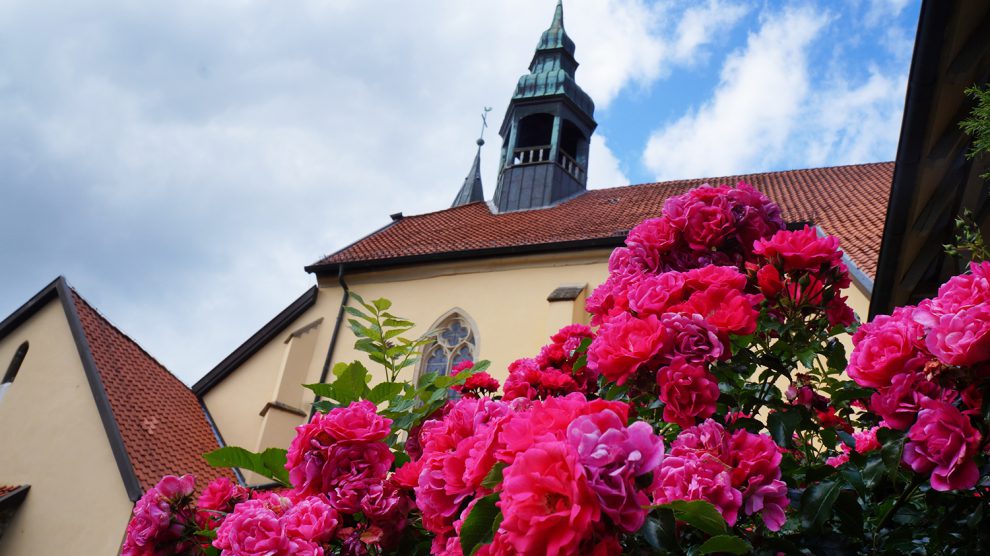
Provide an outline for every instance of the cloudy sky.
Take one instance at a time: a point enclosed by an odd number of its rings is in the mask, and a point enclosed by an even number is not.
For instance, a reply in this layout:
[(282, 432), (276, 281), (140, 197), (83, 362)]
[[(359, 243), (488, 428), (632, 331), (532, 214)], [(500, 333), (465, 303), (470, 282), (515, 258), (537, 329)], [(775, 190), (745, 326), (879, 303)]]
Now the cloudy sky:
[[(6, 0), (0, 3), (0, 255), (0, 319), (11, 312), (60, 273), (109, 318), (188, 383), (192, 383), (315, 281), (302, 267), (387, 223), (390, 212), (420, 213), (449, 207), (473, 157), (482, 106), (492, 106), (491, 126), (496, 132), (511, 93), (553, 11), (553, 0), (338, 0), (193, 2)], [(569, 0), (565, 5), (566, 29), (577, 45), (578, 81), (596, 102), (599, 127), (592, 143), (589, 186), (597, 188), (661, 180), (894, 159), (920, 0), (661, 0)], [(487, 197), (494, 193), (497, 142), (491, 129), (482, 162)]]

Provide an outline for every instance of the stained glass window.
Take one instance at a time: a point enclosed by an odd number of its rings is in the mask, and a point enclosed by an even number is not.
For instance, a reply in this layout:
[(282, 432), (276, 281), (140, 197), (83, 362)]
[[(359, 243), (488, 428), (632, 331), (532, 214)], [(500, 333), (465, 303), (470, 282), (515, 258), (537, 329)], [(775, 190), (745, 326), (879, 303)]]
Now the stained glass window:
[(474, 331), (466, 319), (458, 313), (454, 312), (438, 322), (428, 334), (432, 338), (431, 342), (424, 347), (421, 368), (422, 373), (435, 372), (441, 374), (448, 374), (453, 366), (464, 361), (473, 361), (476, 357), (476, 339)]

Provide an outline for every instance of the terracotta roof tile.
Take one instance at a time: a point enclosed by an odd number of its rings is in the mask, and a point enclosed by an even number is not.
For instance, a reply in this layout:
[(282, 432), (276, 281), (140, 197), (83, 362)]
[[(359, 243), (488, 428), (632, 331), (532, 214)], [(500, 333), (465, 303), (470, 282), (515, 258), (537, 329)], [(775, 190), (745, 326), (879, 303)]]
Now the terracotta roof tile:
[(894, 167), (893, 161), (855, 165), (683, 180), (592, 190), (550, 208), (493, 214), (486, 203), (474, 203), (436, 212), (402, 218), (389, 226), (317, 262), (314, 267), (344, 263), (378, 261), (416, 256), (597, 239), (621, 236), (642, 220), (659, 215), (666, 199), (703, 183), (728, 184), (746, 181), (765, 193), (781, 206), (786, 220), (790, 222), (810, 221), (841, 239), (843, 249), (857, 266), (870, 277), (874, 277)]
[(4, 496), (20, 488), (20, 486), (0, 485), (0, 497)]
[(202, 453), (217, 449), (218, 443), (196, 396), (180, 381), (130, 338), (123, 333), (72, 290), (73, 301), (127, 452), (143, 490), (153, 487), (163, 475), (195, 473), (200, 489), (215, 477), (235, 478), (230, 470), (213, 468), (202, 459)]

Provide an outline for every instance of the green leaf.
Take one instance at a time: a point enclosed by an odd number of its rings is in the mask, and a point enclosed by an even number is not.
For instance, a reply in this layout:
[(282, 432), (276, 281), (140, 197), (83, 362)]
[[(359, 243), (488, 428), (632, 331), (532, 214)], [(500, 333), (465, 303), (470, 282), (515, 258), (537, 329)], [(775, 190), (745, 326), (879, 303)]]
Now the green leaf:
[(676, 519), (684, 522), (710, 535), (720, 535), (727, 533), (727, 525), (722, 515), (711, 503), (700, 500), (690, 501), (677, 500), (657, 506), (672, 510)]
[(496, 505), (500, 495), (496, 493), (479, 499), (467, 517), (462, 525), (460, 539), (462, 551), (466, 556), (470, 556), (481, 546), (490, 542), (494, 536), (497, 517), (501, 514)]
[(841, 491), (841, 483), (837, 481), (825, 481), (811, 486), (804, 492), (801, 502), (802, 526), (808, 529), (817, 530), (831, 517), (833, 506)]
[(639, 531), (639, 533), (650, 547), (656, 550), (660, 549), (661, 547), (658, 534), (658, 523), (652, 519), (646, 519), (643, 525)]
[(738, 537), (730, 535), (718, 535), (712, 537), (700, 546), (699, 550), (699, 554), (725, 553), (736, 554), (748, 554), (752, 549), (747, 542)]
[(302, 385), (306, 388), (312, 390), (318, 397), (336, 399), (333, 384), (315, 383), (317, 384), (310, 384)]
[(390, 382), (384, 382), (377, 385), (368, 393), (367, 398), (368, 400), (377, 405), (387, 401), (392, 402), (402, 391), (403, 387), (402, 383)]
[(792, 445), (793, 434), (796, 427), (800, 425), (801, 419), (800, 413), (793, 411), (779, 411), (770, 414), (767, 419), (767, 425), (773, 441), (782, 447), (788, 447)]
[(345, 404), (365, 398), (369, 390), (366, 384), (370, 378), (367, 370), (362, 363), (357, 361), (348, 364), (333, 383), (335, 399), (342, 404)]
[(392, 306), (392, 302), (389, 300), (384, 298), (380, 298), (373, 301), (372, 302), (375, 307), (380, 311), (386, 311)]
[(503, 470), (506, 465), (504, 462), (496, 462), (491, 470), (482, 481), (481, 486), (486, 488), (493, 489), (503, 481)]
[(235, 467), (251, 471), (271, 479), (284, 485), (289, 486), (288, 472), (284, 467), (286, 460), (286, 451), (278, 448), (270, 448), (261, 454), (254, 453), (242, 448), (229, 446), (208, 453), (203, 456), (207, 463), (214, 467)]
[(904, 437), (902, 432), (891, 429), (882, 428), (877, 430), (877, 438), (882, 443), (881, 454), (882, 460), (888, 471), (891, 476), (896, 476), (900, 469), (904, 444)]
[(279, 448), (268, 448), (260, 454), (261, 461), (265, 468), (269, 470), (271, 474), (265, 476), (269, 476), (282, 484), (290, 484), (290, 480), (288, 472), (286, 468), (287, 458), (287, 450)]

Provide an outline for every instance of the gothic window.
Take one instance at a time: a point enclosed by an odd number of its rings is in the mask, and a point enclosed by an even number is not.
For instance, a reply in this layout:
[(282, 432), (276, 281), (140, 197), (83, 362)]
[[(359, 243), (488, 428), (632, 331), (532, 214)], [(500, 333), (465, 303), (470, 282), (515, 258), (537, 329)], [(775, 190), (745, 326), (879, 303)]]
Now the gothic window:
[(433, 372), (440, 374), (448, 374), (453, 366), (464, 361), (475, 360), (477, 349), (477, 337), (473, 324), (460, 312), (453, 310), (439, 320), (431, 329), (427, 336), (431, 340), (424, 348), (420, 366), (421, 374)]
[(29, 344), (26, 340), (17, 349), (0, 383), (0, 400), (16, 377), (26, 354), (29, 348)]

